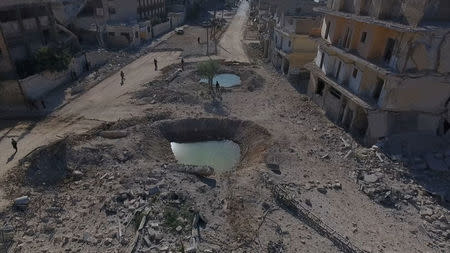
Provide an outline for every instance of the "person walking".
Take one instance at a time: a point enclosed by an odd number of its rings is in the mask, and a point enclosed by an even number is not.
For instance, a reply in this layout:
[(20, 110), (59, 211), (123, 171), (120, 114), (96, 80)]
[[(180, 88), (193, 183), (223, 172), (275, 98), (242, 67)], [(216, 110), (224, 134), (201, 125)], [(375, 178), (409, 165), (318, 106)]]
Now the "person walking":
[(216, 81), (216, 90), (217, 94), (220, 94), (220, 85), (218, 81)]
[(18, 150), (17, 146), (17, 142), (13, 137), (11, 140), (11, 144), (13, 148), (14, 150), (15, 148), (15, 152), (16, 154)]
[(125, 75), (123, 71), (120, 72), (121, 80), (121, 86), (125, 85), (124, 84), (125, 79)]
[(155, 71), (159, 70), (158, 69), (158, 62), (156, 58), (154, 60)]
[(184, 59), (182, 56), (181, 61), (181, 68), (183, 72), (184, 70)]

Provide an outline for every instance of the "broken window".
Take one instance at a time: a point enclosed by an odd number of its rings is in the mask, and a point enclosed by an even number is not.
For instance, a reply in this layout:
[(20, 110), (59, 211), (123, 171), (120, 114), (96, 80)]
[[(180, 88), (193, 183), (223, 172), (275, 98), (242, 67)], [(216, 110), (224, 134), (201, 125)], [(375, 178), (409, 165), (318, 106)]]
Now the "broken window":
[(120, 34), (120, 35), (126, 37), (129, 42), (131, 41), (131, 38), (129, 33), (123, 33), (125, 32), (121, 33)]
[(337, 80), (339, 77), (340, 72), (342, 65), (342, 61), (339, 61), (335, 77)]
[(447, 133), (450, 129), (450, 124), (446, 119), (444, 122), (443, 131), (444, 135), (447, 134)]
[(384, 57), (384, 61), (387, 63), (389, 63), (393, 54), (393, 52), (395, 44), (395, 40), (391, 38), (389, 38), (387, 42)]
[(326, 28), (325, 35), (324, 39), (328, 39), (330, 29), (331, 23), (329, 20), (326, 25)]
[(383, 88), (384, 84), (384, 80), (380, 78), (377, 78), (377, 81), (376, 86), (373, 92), (373, 95), (372, 95), (374, 99), (378, 100), (381, 94), (381, 92)]
[(352, 75), (354, 79), (355, 78), (356, 79), (358, 73), (358, 69), (354, 68), (353, 71)]
[(325, 87), (325, 84), (323, 80), (319, 78), (317, 82), (316, 92), (315, 93), (321, 96), (323, 95), (323, 91)]
[(365, 43), (366, 42), (367, 32), (363, 32), (361, 36), (361, 43)]
[(320, 69), (322, 69), (324, 62), (325, 53), (323, 51), (321, 55), (320, 66), (319, 64)]

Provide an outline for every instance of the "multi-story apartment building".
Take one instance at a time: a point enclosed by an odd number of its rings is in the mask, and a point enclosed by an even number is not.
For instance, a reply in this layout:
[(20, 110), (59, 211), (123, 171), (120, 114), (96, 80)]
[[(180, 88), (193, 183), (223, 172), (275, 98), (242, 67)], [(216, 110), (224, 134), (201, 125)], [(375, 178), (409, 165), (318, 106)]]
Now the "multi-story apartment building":
[(374, 143), (378, 140), (393, 134), (422, 131), (442, 135), (449, 134), (450, 125), (449, 116), (450, 88), (450, 0), (434, 0), (428, 1), (408, 0), (329, 0), (326, 8), (315, 8), (325, 15), (322, 26), (320, 43), (315, 61), (307, 65), (311, 73), (308, 94), (315, 102), (325, 110), (328, 117), (368, 144)]
[(64, 50), (69, 50), (73, 53), (79, 49), (77, 37), (58, 22), (55, 17), (52, 8), (55, 4), (59, 4), (58, 0), (2, 0), (0, 3), (0, 108), (2, 109), (10, 105), (14, 105), (23, 104), (26, 98), (19, 80), (35, 74), (37, 70), (35, 66), (34, 56), (39, 49), (44, 48), (48, 48)]
[(313, 7), (324, 6), (324, 4), (311, 0), (283, 0), (277, 1), (259, 0), (253, 2), (254, 13), (256, 13), (256, 20), (258, 24), (259, 38), (263, 52), (263, 56), (267, 61), (271, 61), (274, 66), (290, 78), (298, 76), (306, 63), (310, 62), (314, 57), (316, 53), (315, 37), (319, 37), (320, 34), (321, 14), (313, 11)]
[(166, 6), (166, 0), (87, 0), (85, 5), (74, 22), (74, 26), (83, 40), (92, 40), (94, 39), (102, 44), (104, 37), (110, 46), (117, 47), (132, 45), (138, 45), (141, 41), (141, 39), (145, 40), (152, 37), (152, 23), (163, 21), (167, 17)]
[(324, 6), (311, 0), (300, 0), (295, 1), (281, 1), (278, 12), (277, 22), (273, 34), (272, 64), (284, 74), (290, 76), (294, 76), (299, 74), (301, 69), (304, 69), (304, 65), (314, 59), (317, 50), (314, 37), (320, 37), (320, 30), (321, 18), (319, 13), (313, 11), (313, 7)]
[(6, 0), (0, 2), (0, 79), (12, 79), (17, 77), (16, 66), (19, 63), (30, 58), (37, 50), (45, 46), (56, 46), (60, 47), (73, 42), (77, 43), (76, 38), (64, 27), (57, 23), (52, 11), (52, 5), (56, 0)]

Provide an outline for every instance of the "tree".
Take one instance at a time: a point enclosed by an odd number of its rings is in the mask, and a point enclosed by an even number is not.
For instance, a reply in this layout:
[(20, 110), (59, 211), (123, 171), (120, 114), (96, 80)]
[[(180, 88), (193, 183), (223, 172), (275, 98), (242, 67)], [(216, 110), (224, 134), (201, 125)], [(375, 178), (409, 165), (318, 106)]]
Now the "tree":
[(219, 65), (217, 61), (211, 60), (207, 60), (209, 61), (202, 62), (197, 65), (197, 70), (199, 74), (202, 78), (206, 78), (208, 81), (209, 86), (210, 84), (211, 89), (213, 89), (213, 80), (219, 69)]
[(44, 47), (37, 51), (35, 58), (36, 66), (38, 71), (43, 71), (48, 70), (52, 72), (59, 72), (63, 71), (67, 69), (72, 59), (72, 55), (66, 50), (60, 50)]

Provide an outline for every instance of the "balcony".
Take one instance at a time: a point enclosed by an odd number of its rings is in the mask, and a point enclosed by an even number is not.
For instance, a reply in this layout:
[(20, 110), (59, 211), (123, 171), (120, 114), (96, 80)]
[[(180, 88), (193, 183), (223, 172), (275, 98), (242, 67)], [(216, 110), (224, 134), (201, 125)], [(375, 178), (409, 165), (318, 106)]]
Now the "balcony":
[(428, 1), (406, 0), (329, 0), (327, 6), (330, 11), (340, 12), (344, 13), (353, 14), (360, 16), (367, 16), (381, 21), (383, 20), (390, 23), (400, 23), (409, 26), (416, 27), (425, 22), (449, 22), (450, 20), (449, 12), (450, 14), (450, 1), (446, 0)]
[(348, 88), (348, 86), (339, 84), (337, 80), (333, 77), (331, 77), (327, 75), (313, 62), (306, 64), (305, 67), (307, 69), (313, 74), (317, 77), (323, 80), (346, 97), (348, 98), (365, 109), (370, 110), (375, 110), (378, 108), (376, 102), (372, 99), (361, 97), (357, 95), (354, 94), (353, 91)]

